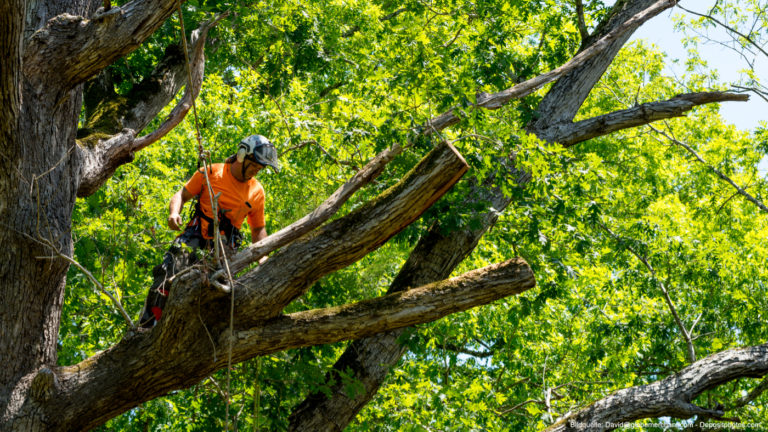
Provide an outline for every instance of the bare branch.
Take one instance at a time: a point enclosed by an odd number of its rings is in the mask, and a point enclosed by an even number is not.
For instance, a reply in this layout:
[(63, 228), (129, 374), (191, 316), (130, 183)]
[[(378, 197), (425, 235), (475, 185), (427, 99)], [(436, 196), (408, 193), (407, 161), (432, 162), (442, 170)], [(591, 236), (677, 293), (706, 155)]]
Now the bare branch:
[(754, 47), (760, 51), (768, 58), (768, 53), (761, 45), (757, 43), (748, 36), (743, 34), (736, 29), (722, 22), (711, 15), (707, 14), (701, 14), (694, 11), (688, 9), (678, 4), (677, 7), (689, 13), (709, 20), (719, 25), (731, 33), (738, 35)]
[[(188, 81), (185, 71), (186, 67), (183, 55), (168, 52), (168, 56), (153, 72), (152, 76), (144, 80), (136, 91), (143, 95), (133, 106), (114, 105), (111, 109), (127, 109), (128, 113), (120, 124), (111, 127), (125, 126), (121, 133), (109, 136), (118, 131), (96, 131), (82, 140), (79, 150), (84, 160), (83, 176), (78, 189), (78, 197), (91, 196), (122, 164), (132, 161), (135, 153), (162, 138), (183, 120), (191, 107), (192, 101), (199, 93), (202, 84), (204, 65), (204, 47), (208, 31), (227, 15), (223, 14), (203, 24), (193, 32), (190, 59), (192, 71), (192, 85), (186, 85), (184, 95), (160, 127), (146, 136), (136, 138), (136, 131), (144, 128), (175, 95), (182, 84)], [(146, 86), (157, 89), (146, 96)]]
[[(398, 330), (355, 341), (351, 344), (328, 373), (328, 382), (334, 382), (331, 395), (313, 393), (294, 409), (290, 417), (289, 431), (313, 430), (318, 431), (333, 431), (341, 429), (351, 421), (359, 410), (373, 398), (382, 382), (407, 349), (398, 341), (402, 332)], [(479, 238), (496, 222), (498, 211), (482, 212), (480, 226), (477, 230), (465, 229), (444, 235), (440, 226), (436, 224), (422, 237), (390, 287), (390, 292), (406, 289), (443, 279), (473, 250)], [(620, 37), (606, 52), (599, 54), (599, 65), (595, 66), (596, 59), (573, 70), (568, 76), (574, 76), (575, 86), (588, 92), (624, 43)], [(636, 14), (651, 5), (652, 0), (633, 1), (627, 8), (615, 7), (606, 19), (610, 25), (601, 24), (592, 39), (596, 40), (614, 30)], [(477, 185), (462, 202), (473, 203), (487, 203), (495, 209), (503, 209), (511, 202), (498, 188), (490, 187), (494, 180), (493, 175), (488, 178), (488, 184)], [(360, 382), (363, 392), (351, 396), (345, 392), (337, 371), (344, 371)], [(561, 93), (563, 99), (547, 96), (547, 100), (554, 101), (549, 109), (545, 107), (542, 116), (549, 117), (552, 108), (560, 108), (574, 96), (573, 87), (569, 87)], [(513, 182), (522, 185), (530, 181), (530, 174), (512, 168), (507, 174)], [(454, 123), (434, 121), (422, 127), (421, 132), (427, 134), (438, 132)], [(451, 112), (441, 117), (451, 119)], [(574, 113), (581, 101), (575, 105)], [(508, 165), (514, 165), (513, 159)]]
[[(292, 411), (289, 420), (289, 431), (335, 431), (352, 421), (354, 417), (375, 395), (382, 382), (407, 349), (399, 340), (403, 330), (397, 330), (354, 341), (339, 358), (326, 376), (332, 390), (330, 394), (319, 392), (311, 394)], [(448, 233), (438, 224), (434, 224), (421, 238), (387, 291), (392, 293), (436, 282), (447, 278), (456, 267), (475, 247), (482, 236), (495, 222), (499, 215), (499, 211), (491, 211), (486, 208), (503, 209), (512, 201), (500, 188), (490, 186), (505, 182), (502, 177), (522, 185), (531, 179), (529, 174), (512, 168), (513, 161), (499, 166), (505, 169), (492, 175), (482, 184), (472, 185), (460, 202), (470, 208), (476, 207), (482, 203), (486, 210), (478, 212), (479, 227), (475, 229), (466, 228)], [(343, 382), (339, 377), (340, 371), (358, 381), (362, 391), (351, 394), (345, 392)]]
[(732, 85), (732, 87), (740, 90), (741, 91), (751, 91), (756, 94), (760, 97), (767, 102), (768, 102), (768, 92), (766, 92), (760, 89), (753, 87), (747, 87), (736, 85)]
[(132, 161), (135, 156), (131, 150), (135, 137), (135, 131), (125, 128), (122, 132), (103, 140), (98, 139), (95, 145), (78, 146), (78, 150), (81, 154), (83, 161), (83, 168), (81, 181), (78, 188), (77, 197), (83, 197), (88, 196), (96, 192), (101, 185), (108, 180), (119, 166)]
[(447, 350), (480, 358), (485, 358), (490, 357), (494, 355), (494, 350), (484, 351), (479, 351), (467, 348), (463, 346), (453, 343), (444, 343), (440, 345), (443, 349)]
[(583, 1), (581, 0), (575, 0), (576, 10), (577, 15), (578, 27), (582, 41), (582, 45), (585, 44), (589, 37), (589, 34), (586, 26), (584, 14)]
[[(557, 124), (567, 122), (571, 122), (595, 85), (601, 78), (620, 50), (629, 39), (638, 25), (629, 29), (621, 36), (617, 38), (597, 55), (593, 57), (560, 78), (549, 90), (536, 109), (541, 115), (525, 127), (528, 131), (538, 134), (538, 130), (545, 129), (550, 124)], [(587, 40), (582, 42), (581, 51), (585, 50), (605, 36), (625, 25), (626, 22), (653, 5), (655, 0), (617, 1), (606, 16), (601, 21)]]
[[(223, 333), (230, 334), (220, 311), (227, 310), (231, 300), (228, 296), (206, 286), (206, 277), (198, 270), (192, 270), (175, 280), (161, 322), (151, 332), (132, 335), (105, 351), (74, 366), (57, 368), (56, 373), (60, 384), (46, 409), (66, 413), (66, 417), (57, 418), (57, 422), (69, 425), (65, 429), (84, 430), (101, 423), (135, 405), (173, 390), (191, 385), (226, 365), (226, 359), (219, 356), (214, 360), (208, 333), (216, 343), (229, 339)], [(263, 326), (277, 317), (286, 305), (305, 292), (321, 277), (361, 259), (411, 223), (458, 181), (467, 169), (467, 163), (450, 144), (444, 143), (435, 148), (405, 178), (371, 202), (281, 249), (277, 254), (236, 281), (239, 285), (235, 293), (235, 334)], [(302, 331), (286, 331), (277, 320), (273, 322), (275, 331), (300, 339), (305, 336)], [(233, 349), (233, 359), (246, 354), (235, 345)], [(293, 316), (297, 326), (306, 317)], [(398, 320), (395, 316), (371, 320)], [(177, 346), (184, 346), (183, 354), (175, 350)], [(193, 317), (197, 311), (202, 326)], [(410, 319), (405, 316), (402, 325), (408, 325)], [(327, 319), (321, 314), (313, 317), (320, 320)], [(162, 357), (164, 362), (149, 361)], [(495, 285), (491, 284), (490, 292), (496, 291)], [(84, 412), (98, 414), (85, 417)], [(284, 339), (283, 344), (295, 343)], [(226, 347), (217, 347), (219, 353)], [(251, 350), (251, 356), (260, 354)], [(359, 318), (354, 325), (361, 325)]]
[(132, 330), (137, 328), (123, 307), (121, 302), (105, 288), (101, 282), (88, 270), (72, 257), (64, 253), (56, 246), (54, 242), (41, 236), (39, 238), (35, 238), (25, 233), (16, 232), (22, 236), (51, 250), (56, 255), (50, 256), (42, 256), (36, 258), (42, 260), (63, 259), (78, 268), (93, 284), (97, 289), (111, 300), (127, 323)]
[[(402, 149), (401, 145), (395, 144), (389, 149), (384, 150), (374, 158), (359, 171), (354, 176), (338, 189), (313, 211), (297, 221), (264, 239), (249, 246), (234, 257), (229, 266), (234, 274), (241, 271), (249, 264), (277, 249), (288, 244), (323, 224), (358, 190), (378, 177), (388, 163), (401, 153)], [(224, 275), (220, 271), (212, 279), (217, 279)]]
[[(99, 291), (108, 297), (117, 308), (121, 315), (126, 321), (130, 328), (135, 330), (137, 328), (123, 307), (121, 302), (100, 283), (93, 275), (93, 274), (73, 258), (58, 251), (55, 251), (56, 255), (51, 257), (40, 257), (40, 259), (64, 259), (84, 273), (88, 279), (92, 282), (97, 289)], [(53, 248), (52, 243), (49, 247)]]
[(539, 130), (537, 135), (542, 139), (553, 142), (558, 142), (567, 147), (595, 137), (606, 135), (613, 132), (647, 124), (658, 120), (682, 116), (696, 106), (715, 102), (732, 101), (745, 101), (749, 99), (748, 95), (723, 92), (701, 92), (678, 95), (668, 100), (645, 103), (628, 109), (614, 112), (574, 123), (569, 122), (557, 123)]
[[(197, 97), (201, 89), (205, 62), (204, 49), (208, 31), (213, 27), (222, 19), (229, 14), (226, 13), (217, 15), (213, 20), (203, 24), (200, 28), (192, 32), (191, 39), (190, 67), (192, 74), (192, 84), (187, 83), (184, 94), (177, 104), (162, 124), (154, 131), (144, 136), (137, 138), (133, 144), (133, 151), (138, 151), (157, 141), (163, 137), (180, 123), (185, 117), (191, 107), (192, 103)], [(136, 130), (143, 129), (144, 125), (137, 126)], [(183, 77), (180, 81), (185, 81), (186, 75), (182, 73)]]
[(722, 418), (725, 413), (721, 410), (709, 410), (696, 406), (690, 403), (705, 391), (734, 380), (747, 377), (758, 378), (768, 374), (768, 344), (724, 351), (711, 355), (692, 364), (675, 374), (650, 384), (622, 389), (561, 420), (547, 429), (546, 432), (576, 431), (587, 431), (596, 432), (613, 430), (621, 423), (647, 418), (655, 418), (667, 416), (678, 418), (687, 418), (704, 415), (710, 418)]
[(763, 381), (748, 394), (737, 400), (735, 404), (731, 409), (736, 409), (745, 406), (754, 400), (765, 392), (768, 388), (768, 378), (764, 378)]
[[(482, 93), (478, 95), (475, 107), (493, 110), (500, 108), (510, 101), (524, 97), (582, 65), (590, 59), (610, 47), (613, 42), (664, 10), (674, 6), (676, 0), (658, 0), (652, 5), (621, 24), (582, 51), (577, 54), (565, 64), (546, 73), (525, 81), (510, 88), (493, 94)], [(430, 120), (423, 133), (430, 134), (430, 129), (440, 130), (460, 122), (460, 117), (456, 114), (457, 108), (452, 109)]]

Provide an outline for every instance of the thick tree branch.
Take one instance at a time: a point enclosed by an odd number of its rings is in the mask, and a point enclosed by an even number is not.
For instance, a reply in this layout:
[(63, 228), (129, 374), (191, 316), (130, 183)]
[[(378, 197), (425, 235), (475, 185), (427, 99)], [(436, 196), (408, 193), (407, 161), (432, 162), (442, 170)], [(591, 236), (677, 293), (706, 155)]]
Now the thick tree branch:
[[(208, 31), (229, 14), (225, 13), (217, 16), (212, 20), (203, 24), (191, 34), (189, 59), (192, 79), (191, 85), (186, 85), (184, 95), (162, 124), (154, 131), (149, 134), (135, 139), (133, 152), (140, 150), (162, 138), (182, 121), (188, 112), (193, 102), (197, 97), (201, 89), (205, 64), (204, 49)], [(137, 125), (136, 130), (142, 130), (154, 117), (145, 115), (143, 121)], [(166, 105), (169, 98), (176, 94), (177, 90), (173, 91), (167, 91), (162, 94), (163, 105)], [(182, 71), (183, 77), (176, 78), (175, 81), (180, 84), (186, 82), (186, 71)], [(185, 60), (183, 68), (187, 68)], [(157, 99), (161, 94), (156, 94)]]
[(588, 431), (597, 432), (613, 430), (617, 424), (647, 418), (655, 418), (667, 416), (678, 418), (687, 418), (704, 415), (713, 418), (723, 417), (723, 410), (708, 410), (695, 405), (691, 402), (705, 391), (741, 378), (759, 378), (768, 374), (768, 344), (729, 350), (711, 355), (690, 365), (679, 372), (664, 379), (650, 384), (620, 390), (563, 419), (546, 430), (546, 432), (575, 431)]
[(749, 99), (748, 95), (724, 92), (699, 92), (679, 95), (665, 101), (649, 102), (627, 109), (573, 123), (569, 121), (557, 124), (550, 124), (538, 131), (537, 136), (547, 141), (556, 142), (568, 147), (595, 137), (602, 136), (616, 131), (635, 127), (663, 119), (682, 116), (696, 106), (715, 102), (734, 101), (745, 101)]
[[(229, 332), (229, 323), (223, 311), (229, 310), (230, 298), (205, 285), (205, 276), (197, 269), (192, 269), (180, 275), (173, 284), (162, 322), (150, 332), (128, 336), (115, 346), (77, 365), (55, 369), (58, 385), (44, 409), (68, 414), (56, 419), (62, 429), (85, 429), (99, 424), (139, 403), (197, 382), (226, 364), (226, 360), (215, 355), (229, 345), (211, 347), (211, 340), (222, 341)], [(239, 279), (235, 297), (234, 330), (238, 333), (259, 327), (279, 316), (284, 307), (324, 275), (351, 264), (368, 254), (418, 217), (464, 174), (468, 165), (450, 144), (441, 144), (421, 161), (403, 180), (369, 203), (285, 247), (266, 262)], [(244, 356), (243, 351), (235, 345), (233, 354)], [(293, 332), (291, 337), (302, 338), (301, 332)]]
[(190, 59), (193, 83), (185, 86), (184, 95), (158, 129), (143, 137), (136, 138), (136, 133), (143, 128), (171, 101), (183, 84), (187, 83), (186, 64), (183, 53), (176, 47), (169, 48), (164, 58), (150, 75), (139, 84), (126, 96), (114, 95), (114, 99), (106, 100), (97, 105), (86, 126), (88, 135), (80, 141), (79, 151), (84, 160), (82, 177), (78, 190), (78, 197), (90, 196), (110, 177), (119, 166), (133, 160), (133, 154), (160, 139), (182, 121), (189, 110), (193, 99), (198, 96), (202, 84), (205, 60), (204, 47), (208, 32), (225, 15), (220, 15), (211, 21), (204, 23), (191, 34)]
[[(492, 94), (480, 93), (477, 98), (476, 107), (494, 110), (500, 108), (510, 101), (527, 96), (543, 86), (556, 80), (568, 73), (587, 63), (592, 58), (611, 48), (618, 42), (620, 47), (624, 44), (623, 40), (630, 35), (632, 31), (648, 20), (676, 4), (676, 0), (658, 0), (649, 7), (642, 10), (617, 26), (583, 50), (578, 53), (565, 64), (557, 68), (516, 85), (508, 89)], [(461, 120), (455, 107), (447, 112), (430, 120), (424, 132), (429, 134), (433, 128), (439, 130), (457, 123)]]
[(120, 7), (113, 7), (106, 11), (101, 9), (91, 17), (76, 16), (64, 13), (48, 21), (44, 27), (35, 32), (25, 46), (24, 61), (24, 74), (30, 78), (37, 77), (41, 80), (55, 78), (64, 89), (69, 89), (95, 75), (119, 58), (133, 51), (156, 30), (175, 10), (177, 0), (134, 0)]
[[(655, 0), (625, 0), (616, 2), (606, 18), (602, 20), (589, 38), (582, 42), (581, 53), (585, 52), (601, 39), (623, 28), (627, 29), (601, 50), (600, 54), (589, 59), (560, 78), (547, 93), (537, 108), (539, 115), (538, 119), (529, 124), (527, 130), (538, 134), (539, 130), (546, 129), (549, 124), (555, 124), (572, 121), (581, 106), (593, 88), (617, 54), (641, 23), (630, 25), (629, 21), (638, 14), (642, 13), (649, 8), (656, 7)], [(656, 9), (655, 16), (663, 10)], [(665, 9), (673, 5), (669, 4)]]
[[(334, 382), (330, 394), (318, 393), (310, 394), (290, 415), (290, 431), (336, 431), (344, 428), (373, 397), (393, 365), (397, 363), (406, 349), (397, 341), (403, 331), (394, 331), (355, 341), (351, 344), (328, 373), (328, 382)], [(463, 230), (444, 235), (436, 224), (420, 241), (390, 287), (390, 292), (406, 289), (443, 279), (473, 250), (479, 239), (496, 220), (498, 212), (489, 211), (480, 217), (482, 221), (478, 230)], [(627, 34), (593, 59), (573, 70), (569, 75), (571, 81), (586, 89), (585, 97), (630, 34)], [(608, 24), (602, 23), (592, 39), (596, 40), (622, 27), (627, 21), (652, 4), (652, 0), (634, 1), (628, 8), (625, 1), (616, 6), (607, 20)], [(497, 188), (490, 187), (494, 180), (492, 175), (484, 185), (478, 185), (466, 199), (469, 208), (479, 203), (485, 203), (497, 210), (503, 210), (511, 201)], [(542, 117), (547, 117), (563, 104), (577, 102), (569, 121), (583, 101), (579, 96), (564, 90), (556, 98), (548, 96), (550, 101), (559, 100), (542, 110)], [(458, 122), (458, 117), (452, 111), (435, 118), (419, 132), (427, 134), (442, 130)], [(344, 393), (342, 380), (337, 379), (341, 371), (361, 383), (363, 393), (350, 395)], [(530, 174), (513, 169), (508, 173), (516, 184), (526, 184), (530, 179)], [(554, 87), (563, 86), (559, 81)]]
[[(271, 257), (266, 263), (245, 275), (239, 282), (250, 288), (239, 292), (249, 307), (241, 304), (240, 308), (250, 321), (266, 318), (276, 310), (281, 310), (323, 275), (344, 267), (368, 254), (417, 218), (463, 176), (467, 169), (467, 164), (452, 145), (444, 143), (434, 149), (400, 182), (380, 195), (376, 200), (290, 244)], [(263, 278), (274, 280), (281, 278), (287, 281), (268, 284), (260, 282)], [(317, 260), (317, 254), (323, 255), (327, 259)], [(292, 278), (284, 279), (284, 274), (290, 274)]]
[[(399, 360), (407, 348), (398, 341), (404, 330), (397, 330), (354, 341), (345, 351), (328, 373), (326, 380), (331, 388), (329, 393), (318, 392), (311, 394), (295, 408), (289, 419), (291, 431), (335, 431), (343, 429), (374, 396), (390, 370)], [(476, 215), (480, 226), (476, 229), (464, 229), (446, 233), (439, 224), (434, 224), (420, 240), (391, 284), (388, 292), (393, 293), (442, 280), (448, 277), (455, 268), (475, 247), (482, 236), (497, 220), (499, 212), (485, 210)], [(473, 209), (480, 204), (487, 208), (504, 209), (511, 199), (503, 194), (500, 188), (491, 186), (509, 181), (524, 184), (531, 179), (529, 174), (512, 168), (514, 160), (500, 164), (501, 170), (494, 175), (490, 175), (483, 184), (472, 186), (460, 204)], [(355, 394), (347, 394), (344, 389), (344, 380), (340, 379), (341, 373), (358, 381), (363, 391)], [(507, 175), (505, 181), (497, 177)]]
[[(264, 325), (252, 330), (242, 331), (236, 334), (236, 352), (232, 354), (235, 361), (241, 361), (259, 354), (281, 351), (292, 348), (336, 342), (343, 340), (355, 339), (391, 330), (433, 321), (444, 316), (523, 292), (535, 286), (534, 275), (524, 260), (518, 258), (470, 272), (455, 278), (353, 304), (325, 309), (294, 313), (267, 321)], [(225, 346), (228, 335), (224, 334), (219, 344)]]
[[(230, 268), (233, 273), (237, 273), (253, 262), (275, 250), (288, 244), (323, 224), (358, 190), (372, 181), (379, 176), (387, 164), (403, 151), (401, 145), (395, 144), (390, 148), (383, 151), (376, 156), (350, 179), (339, 188), (313, 211), (297, 221), (264, 239), (249, 246), (232, 258)], [(224, 276), (221, 271), (213, 277), (218, 278)]]

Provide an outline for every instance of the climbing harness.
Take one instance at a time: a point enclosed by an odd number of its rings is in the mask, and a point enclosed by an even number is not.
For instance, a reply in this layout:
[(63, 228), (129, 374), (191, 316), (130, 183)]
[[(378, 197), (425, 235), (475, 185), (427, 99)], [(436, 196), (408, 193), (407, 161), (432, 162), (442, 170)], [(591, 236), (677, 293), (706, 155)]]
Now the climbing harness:
[[(220, 219), (217, 202), (218, 195), (214, 195), (208, 174), (209, 169), (206, 158), (208, 154), (203, 147), (199, 124), (199, 120), (196, 109), (195, 98), (190, 91), (195, 122), (196, 137), (198, 145), (199, 163), (202, 162), (205, 179), (209, 194), (213, 216), (213, 223), (208, 225), (213, 227), (214, 255), (217, 263), (223, 262), (227, 275), (230, 288), (231, 301), (229, 323), (229, 341), (227, 364), (227, 382), (225, 418), (225, 430), (229, 430), (230, 385), (231, 379), (232, 353), (234, 334), (233, 326), (234, 314), (234, 299), (235, 287), (226, 255), (221, 253), (222, 249), (220, 231)], [(182, 10), (181, 5), (181, 0), (177, 0), (177, 9), (179, 17), (182, 43), (188, 80), (188, 86), (192, 86), (192, 77)], [(227, 216), (222, 219), (228, 221)], [(198, 212), (204, 216), (202, 211)]]

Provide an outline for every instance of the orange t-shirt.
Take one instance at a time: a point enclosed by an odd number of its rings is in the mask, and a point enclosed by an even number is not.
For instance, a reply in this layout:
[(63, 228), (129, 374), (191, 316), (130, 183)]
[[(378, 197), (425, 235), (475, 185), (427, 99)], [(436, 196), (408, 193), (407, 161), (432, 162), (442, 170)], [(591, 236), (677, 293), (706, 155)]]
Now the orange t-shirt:
[[(219, 208), (223, 210), (230, 210), (225, 214), (236, 228), (240, 229), (247, 215), (250, 228), (260, 228), (265, 226), (264, 211), (265, 194), (262, 185), (254, 177), (245, 182), (241, 182), (234, 178), (230, 170), (230, 164), (220, 163), (211, 165), (208, 174), (214, 195), (221, 192), (218, 202)], [(210, 195), (206, 183), (202, 167), (191, 178), (184, 187), (190, 194), (198, 196), (201, 209), (206, 216), (213, 218)], [(202, 219), (202, 233), (207, 239), (208, 222)]]

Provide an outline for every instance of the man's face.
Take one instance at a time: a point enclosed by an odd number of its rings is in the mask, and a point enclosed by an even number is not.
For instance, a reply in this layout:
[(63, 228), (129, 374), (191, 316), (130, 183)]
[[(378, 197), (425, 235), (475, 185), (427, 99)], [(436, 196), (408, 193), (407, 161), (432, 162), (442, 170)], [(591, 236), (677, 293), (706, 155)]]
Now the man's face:
[(249, 159), (245, 159), (244, 163), (245, 175), (245, 180), (252, 178), (260, 171), (264, 168), (264, 166), (256, 162)]

